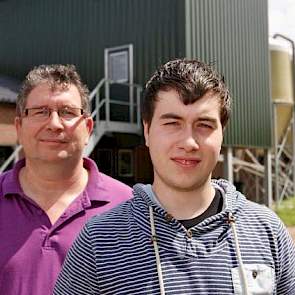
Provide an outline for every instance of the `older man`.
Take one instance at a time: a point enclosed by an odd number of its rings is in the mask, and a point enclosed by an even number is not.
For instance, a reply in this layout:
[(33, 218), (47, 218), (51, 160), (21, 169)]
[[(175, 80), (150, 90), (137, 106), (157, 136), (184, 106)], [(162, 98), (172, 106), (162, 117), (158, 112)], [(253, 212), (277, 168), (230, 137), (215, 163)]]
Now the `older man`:
[(134, 198), (107, 213), (92, 219), (85, 227), (69, 252), (54, 293), (58, 295), (131, 294), (201, 294), (205, 295), (212, 294), (295, 294), (295, 249), (291, 239), (282, 223), (272, 211), (257, 204), (250, 202), (226, 180), (212, 180), (211, 176), (218, 159), (223, 138), (223, 132), (230, 115), (230, 96), (222, 78), (214, 69), (200, 61), (176, 59), (163, 65), (151, 78), (147, 84), (143, 101), (143, 118), (145, 141), (149, 149), (154, 169), (154, 180), (152, 185), (137, 184), (134, 188)]
[(18, 138), (24, 149), (25, 158), (17, 163), (13, 169), (1, 175), (0, 182), (0, 294), (11, 295), (50, 295), (67, 252), (77, 234), (88, 219), (113, 207), (131, 196), (131, 188), (99, 172), (94, 162), (87, 158), (83, 159), (82, 154), (93, 128), (93, 122), (89, 114), (88, 90), (86, 86), (82, 84), (80, 77), (73, 66), (53, 65), (42, 65), (32, 70), (27, 76), (24, 82), (17, 101), (17, 115), (15, 121)]

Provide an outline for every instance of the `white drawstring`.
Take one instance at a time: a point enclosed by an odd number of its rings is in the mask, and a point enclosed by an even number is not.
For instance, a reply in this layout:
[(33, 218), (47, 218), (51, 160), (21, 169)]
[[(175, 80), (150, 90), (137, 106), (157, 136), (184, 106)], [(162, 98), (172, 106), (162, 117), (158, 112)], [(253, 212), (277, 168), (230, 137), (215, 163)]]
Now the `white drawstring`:
[(150, 223), (152, 235), (152, 240), (154, 248), (156, 258), (157, 270), (160, 288), (160, 293), (161, 295), (165, 295), (165, 292), (163, 278), (161, 265), (160, 260), (159, 250), (157, 242), (156, 234), (155, 229), (154, 218), (153, 214), (153, 210), (151, 206), (149, 206)]
[(243, 263), (240, 249), (238, 239), (235, 223), (235, 219), (232, 214), (233, 213), (229, 212), (228, 217), (228, 221), (232, 228), (234, 239), (235, 244), (236, 252), (237, 257), (239, 266), (239, 271), (241, 282), (242, 290), (244, 295), (250, 295), (248, 287), (247, 279), (245, 269)]
[[(232, 228), (234, 239), (237, 257), (239, 266), (239, 271), (241, 280), (242, 290), (244, 295), (250, 295), (248, 287), (247, 279), (245, 269), (243, 263), (240, 249), (238, 239), (237, 232), (235, 224), (235, 220), (231, 212), (228, 215), (228, 221), (230, 225)], [(150, 223), (152, 236), (152, 240), (154, 248), (156, 258), (157, 270), (160, 288), (160, 293), (161, 295), (165, 295), (165, 292), (163, 278), (161, 265), (159, 251), (156, 234), (154, 220), (153, 210), (151, 206), (149, 206)]]

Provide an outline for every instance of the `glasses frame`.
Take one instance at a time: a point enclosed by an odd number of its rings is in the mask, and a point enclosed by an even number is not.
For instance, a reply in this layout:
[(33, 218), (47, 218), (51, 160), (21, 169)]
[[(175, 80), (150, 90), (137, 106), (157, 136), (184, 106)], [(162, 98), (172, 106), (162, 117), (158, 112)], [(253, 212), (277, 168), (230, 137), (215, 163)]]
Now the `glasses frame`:
[[(86, 116), (87, 114), (83, 108), (66, 106), (58, 108), (50, 108), (45, 106), (43, 107), (39, 107), (25, 108), (23, 112), (24, 116), (25, 117), (30, 118), (37, 119), (37, 117), (31, 116), (29, 115), (29, 111), (34, 110), (38, 110), (42, 111), (47, 110), (44, 113), (48, 112), (48, 115), (43, 117), (38, 117), (39, 120), (37, 121), (45, 121), (49, 119), (53, 111), (57, 112), (59, 119), (67, 121), (69, 121), (73, 119), (78, 118), (81, 116)], [(65, 109), (76, 110), (80, 110), (80, 115), (77, 116), (69, 119), (62, 118), (64, 117), (60, 115), (60, 111), (64, 110)]]

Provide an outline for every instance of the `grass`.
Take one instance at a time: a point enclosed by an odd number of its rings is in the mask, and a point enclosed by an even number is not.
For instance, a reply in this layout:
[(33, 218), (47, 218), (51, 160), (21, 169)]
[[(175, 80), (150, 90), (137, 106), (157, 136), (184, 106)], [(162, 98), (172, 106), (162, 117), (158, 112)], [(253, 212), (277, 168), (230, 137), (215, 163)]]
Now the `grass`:
[(291, 197), (287, 199), (281, 202), (281, 203), (275, 210), (275, 211), (279, 216), (285, 224), (287, 226), (295, 226), (295, 197)]

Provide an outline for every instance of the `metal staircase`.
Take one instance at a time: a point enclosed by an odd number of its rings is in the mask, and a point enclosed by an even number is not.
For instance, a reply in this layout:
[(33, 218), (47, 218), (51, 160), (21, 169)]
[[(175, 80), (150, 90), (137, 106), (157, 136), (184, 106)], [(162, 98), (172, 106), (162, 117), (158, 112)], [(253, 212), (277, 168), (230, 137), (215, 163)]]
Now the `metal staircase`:
[(11, 163), (15, 162), (19, 159), (19, 155), (22, 149), (22, 146), (20, 145), (16, 146), (15, 147), (15, 148), (11, 155), (9, 156), (1, 166), (0, 169), (0, 173), (2, 173)]
[(294, 114), (293, 110), (292, 115), (289, 119), (288, 125), (282, 137), (279, 138), (278, 134), (275, 135), (276, 139), (274, 155), (273, 167), (275, 179), (275, 199), (279, 205), (283, 199), (295, 195), (295, 188), (294, 184), (295, 176), (294, 174), (295, 172), (294, 162), (295, 158), (294, 154), (295, 152), (295, 135)]
[[(96, 86), (90, 94), (89, 98), (91, 107), (91, 115), (94, 121), (94, 129), (89, 140), (89, 142), (84, 151), (84, 156), (89, 156), (103, 135), (108, 132), (128, 133), (135, 134), (141, 134), (140, 105), (140, 98), (142, 90), (142, 86), (135, 84), (119, 83), (103, 78)], [(124, 100), (120, 99), (120, 95), (116, 98), (110, 97), (111, 87), (116, 85), (120, 87), (121, 86), (128, 90), (128, 97)], [(16, 146), (15, 150), (3, 164), (0, 168), (0, 173), (2, 173), (8, 166), (19, 158), (19, 154), (22, 148), (21, 146)], [(114, 120), (114, 114), (122, 113), (125, 112), (123, 120), (118, 119), (118, 115)], [(128, 114), (126, 114), (126, 110), (128, 110)]]
[[(291, 197), (295, 195), (295, 137), (294, 110), (289, 118), (288, 118), (286, 127), (283, 130), (281, 134), (277, 134), (277, 116), (274, 115), (274, 144), (271, 155), (271, 163), (273, 190), (273, 199), (278, 207), (283, 199)], [(233, 171), (235, 174), (235, 179), (243, 182), (245, 195), (250, 196), (255, 196), (254, 200), (260, 202), (265, 190), (265, 170), (267, 169), (265, 161), (261, 163), (262, 150), (256, 149), (247, 149), (236, 149), (232, 161), (233, 167)], [(275, 107), (273, 113), (276, 114)]]
[[(140, 107), (140, 98), (142, 90), (141, 86), (136, 84), (118, 83), (104, 78), (99, 82), (90, 95), (90, 102), (92, 106), (92, 113), (91, 115), (94, 121), (94, 129), (87, 146), (84, 151), (84, 155), (88, 156), (92, 151), (98, 142), (105, 133), (110, 132), (141, 134)], [(129, 88), (129, 101), (112, 98), (110, 96), (110, 90), (112, 85), (121, 85)], [(123, 120), (116, 120), (112, 119), (112, 108), (116, 106), (122, 106), (128, 109), (127, 119)], [(101, 99), (101, 92), (104, 92), (104, 97)]]

